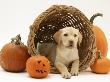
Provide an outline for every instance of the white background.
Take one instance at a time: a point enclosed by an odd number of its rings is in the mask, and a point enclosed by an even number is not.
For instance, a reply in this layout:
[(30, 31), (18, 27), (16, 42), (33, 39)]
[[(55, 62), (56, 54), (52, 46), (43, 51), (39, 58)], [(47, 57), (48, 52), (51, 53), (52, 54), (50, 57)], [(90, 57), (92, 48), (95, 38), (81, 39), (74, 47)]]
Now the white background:
[[(26, 44), (27, 44), (27, 40), (29, 32), (29, 27), (34, 21), (37, 16), (48, 8), (52, 5), (56, 4), (60, 4), (71, 5), (81, 10), (88, 18), (88, 19), (94, 14), (98, 12), (104, 14), (103, 18), (99, 17), (96, 18), (94, 22), (94, 25), (96, 25), (100, 27), (104, 32), (106, 35), (108, 42), (108, 52), (107, 56), (110, 60), (110, 43), (109, 45), (110, 39), (110, 4), (110, 0), (0, 0), (0, 49), (4, 46), (2, 45), (7, 44), (5, 43), (10, 42), (10, 38), (11, 38), (17, 35), (17, 34), (21, 34), (22, 38), (22, 41)], [(94, 74), (87, 70), (85, 72), (81, 72), (78, 77), (72, 77), (72, 78), (68, 80), (62, 79), (60, 75), (50, 74), (48, 78), (42, 79), (36, 79), (30, 78), (26, 72), (22, 73), (10, 73), (3, 71), (0, 67), (0, 81), (3, 82), (9, 81), (13, 82), (26, 81), (28, 82), (33, 81), (37, 82), (37, 80), (39, 81), (43, 81), (47, 82), (52, 81), (74, 81), (72, 82), (79, 81), (87, 81), (91, 82), (96, 81), (104, 82), (102, 81), (108, 82), (108, 79), (110, 82), (110, 73), (106, 75), (104, 75)]]

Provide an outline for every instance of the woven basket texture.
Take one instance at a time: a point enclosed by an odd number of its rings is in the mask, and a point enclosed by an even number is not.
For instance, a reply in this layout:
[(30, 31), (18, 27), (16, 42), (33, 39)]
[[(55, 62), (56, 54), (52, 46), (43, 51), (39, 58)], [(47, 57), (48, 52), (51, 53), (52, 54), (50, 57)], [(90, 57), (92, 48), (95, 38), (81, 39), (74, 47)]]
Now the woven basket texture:
[[(37, 44), (39, 43), (43, 44), (47, 43), (45, 44), (51, 43), (55, 44), (55, 42), (53, 38), (53, 35), (60, 29), (67, 27), (72, 27), (78, 29), (79, 29), (80, 33), (81, 33), (83, 38), (82, 41), (81, 45), (78, 47), (80, 62), (79, 70), (81, 71), (87, 68), (88, 66), (89, 68), (90, 63), (94, 61), (96, 52), (96, 42), (94, 34), (92, 30), (93, 25), (91, 23), (87, 18), (81, 11), (76, 8), (72, 6), (62, 5), (54, 5), (42, 13), (36, 18), (34, 22), (30, 27), (30, 32), (28, 38), (28, 45), (29, 53), (32, 55), (37, 55), (38, 53), (36, 49), (37, 49)], [(52, 66), (51, 72), (55, 73), (56, 72), (54, 66)]]

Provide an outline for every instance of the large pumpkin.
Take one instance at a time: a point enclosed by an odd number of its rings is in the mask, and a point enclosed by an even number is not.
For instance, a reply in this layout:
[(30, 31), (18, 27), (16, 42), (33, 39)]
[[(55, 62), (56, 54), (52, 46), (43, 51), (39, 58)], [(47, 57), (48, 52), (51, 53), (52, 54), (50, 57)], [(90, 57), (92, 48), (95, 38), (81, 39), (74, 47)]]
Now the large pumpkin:
[[(106, 37), (103, 31), (102, 31), (100, 27), (94, 25), (92, 29), (96, 37), (96, 45), (98, 51), (99, 49), (102, 54), (104, 58), (105, 57), (106, 57), (108, 50), (108, 45)], [(98, 14), (95, 14), (91, 17), (90, 22), (93, 23), (93, 20), (96, 18), (94, 17), (100, 16), (104, 16), (100, 13), (96, 13)]]
[(30, 76), (34, 78), (42, 78), (47, 77), (50, 71), (50, 63), (48, 59), (44, 56), (43, 56), (37, 55), (39, 56), (33, 56), (28, 59), (26, 65), (26, 69)]
[(0, 60), (1, 66), (4, 70), (12, 72), (21, 72), (25, 70), (26, 66), (26, 62), (27, 60), (30, 56), (28, 53), (27, 45), (26, 47), (22, 42), (21, 44), (21, 39), (20, 35), (17, 35), (15, 39), (14, 37), (11, 42), (12, 43), (9, 43), (5, 45), (4, 46), (1, 50), (0, 56)]

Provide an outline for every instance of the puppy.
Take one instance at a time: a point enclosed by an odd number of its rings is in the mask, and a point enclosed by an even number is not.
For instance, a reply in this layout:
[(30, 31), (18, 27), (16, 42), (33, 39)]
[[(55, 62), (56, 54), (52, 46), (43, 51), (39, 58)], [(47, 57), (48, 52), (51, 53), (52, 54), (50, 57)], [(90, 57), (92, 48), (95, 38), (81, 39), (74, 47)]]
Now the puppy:
[[(80, 44), (82, 40), (82, 37), (78, 29), (76, 29), (72, 27), (67, 27), (62, 29), (61, 29), (55, 33), (53, 37), (54, 37), (55, 41), (57, 42), (56, 53), (56, 58), (54, 64), (55, 66), (61, 74), (63, 78), (69, 79), (70, 77), (74, 75), (78, 75), (79, 71), (78, 73), (79, 67), (79, 57), (78, 53), (77, 44)], [(67, 68), (71, 62), (72, 64), (71, 71), (69, 72)]]

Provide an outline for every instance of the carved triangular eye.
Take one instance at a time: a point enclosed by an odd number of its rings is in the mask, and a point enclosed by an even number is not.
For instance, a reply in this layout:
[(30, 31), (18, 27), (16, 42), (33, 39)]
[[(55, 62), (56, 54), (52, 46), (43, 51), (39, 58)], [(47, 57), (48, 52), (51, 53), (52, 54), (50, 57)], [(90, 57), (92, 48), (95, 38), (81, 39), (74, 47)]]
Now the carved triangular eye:
[(45, 64), (42, 65), (45, 66)]
[(38, 61), (39, 64), (41, 61)]

